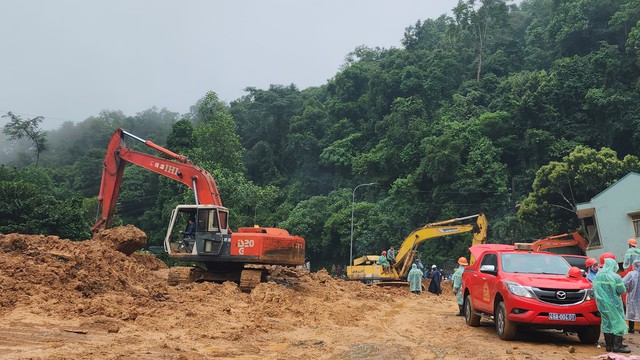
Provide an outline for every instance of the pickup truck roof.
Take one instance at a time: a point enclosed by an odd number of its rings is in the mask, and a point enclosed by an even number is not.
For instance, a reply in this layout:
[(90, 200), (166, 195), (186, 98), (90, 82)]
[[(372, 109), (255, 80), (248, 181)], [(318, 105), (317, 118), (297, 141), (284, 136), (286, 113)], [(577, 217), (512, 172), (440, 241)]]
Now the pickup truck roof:
[(481, 244), (479, 245), (474, 245), (469, 248), (472, 255), (475, 259), (479, 259), (485, 251), (505, 251), (514, 250), (514, 245), (498, 244)]

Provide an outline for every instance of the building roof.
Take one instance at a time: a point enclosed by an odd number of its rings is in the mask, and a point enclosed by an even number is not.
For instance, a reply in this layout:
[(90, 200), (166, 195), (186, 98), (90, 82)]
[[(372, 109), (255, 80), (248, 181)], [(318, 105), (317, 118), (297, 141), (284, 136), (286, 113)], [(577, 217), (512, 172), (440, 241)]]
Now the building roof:
[(605, 189), (593, 197), (590, 202), (580, 203), (576, 205), (576, 212), (579, 218), (581, 218), (593, 216), (593, 211), (594, 207), (592, 204), (593, 200), (601, 196), (612, 188), (620, 183), (628, 177), (632, 176), (636, 176), (640, 177), (640, 174), (635, 172), (630, 172), (624, 176), (610, 185)]

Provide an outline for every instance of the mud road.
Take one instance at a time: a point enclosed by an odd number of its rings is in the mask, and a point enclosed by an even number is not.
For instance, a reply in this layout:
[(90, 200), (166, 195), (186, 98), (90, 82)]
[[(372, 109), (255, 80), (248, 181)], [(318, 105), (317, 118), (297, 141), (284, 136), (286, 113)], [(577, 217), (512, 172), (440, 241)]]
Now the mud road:
[[(417, 296), (405, 289), (373, 287), (331, 278), (325, 271), (308, 274), (295, 270), (261, 284), (250, 293), (241, 293), (235, 283), (195, 283), (169, 287), (166, 282), (168, 268), (150, 255), (125, 255), (96, 240), (75, 243), (53, 237), (7, 234), (0, 237), (0, 358), (15, 359), (333, 359), (590, 359), (606, 353), (596, 345), (582, 345), (575, 335), (552, 331), (542, 331), (522, 336), (519, 340), (507, 342), (498, 340), (492, 323), (486, 322), (479, 328), (467, 327), (462, 317), (455, 316), (457, 305), (446, 281), (444, 294), (437, 296), (427, 293)], [(640, 354), (640, 334), (624, 337), (634, 354)]]

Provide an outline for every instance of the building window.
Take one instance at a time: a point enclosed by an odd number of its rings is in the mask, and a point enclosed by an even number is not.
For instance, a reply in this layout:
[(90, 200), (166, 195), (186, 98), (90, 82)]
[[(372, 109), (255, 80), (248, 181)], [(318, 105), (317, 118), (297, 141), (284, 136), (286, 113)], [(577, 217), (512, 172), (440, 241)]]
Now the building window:
[(585, 228), (587, 235), (587, 239), (589, 243), (589, 248), (596, 248), (601, 247), (601, 241), (599, 237), (598, 230), (597, 226), (596, 226), (594, 217), (588, 217), (583, 219)]
[(635, 236), (636, 238), (640, 237), (640, 215), (633, 215), (632, 218), (632, 222), (634, 230)]

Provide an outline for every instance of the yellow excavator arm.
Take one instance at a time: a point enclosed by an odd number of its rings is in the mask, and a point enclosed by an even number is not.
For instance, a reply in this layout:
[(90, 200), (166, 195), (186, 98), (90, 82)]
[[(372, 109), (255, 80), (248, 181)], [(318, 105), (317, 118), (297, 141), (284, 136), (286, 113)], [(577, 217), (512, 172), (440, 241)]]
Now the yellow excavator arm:
[[(482, 244), (486, 242), (488, 221), (485, 215), (481, 213), (479, 214), (428, 224), (420, 228), (415, 230), (410, 234), (406, 238), (399, 249), (396, 258), (395, 269), (401, 278), (405, 277), (408, 273), (413, 262), (417, 246), (425, 241), (433, 238), (474, 231), (472, 245)], [(457, 223), (476, 218), (476, 223), (462, 224), (454, 225)]]
[[(445, 236), (468, 232), (473, 232), (473, 238), (472, 245), (483, 244), (486, 242), (487, 236), (488, 221), (485, 215), (481, 213), (479, 214), (428, 224), (411, 232), (406, 238), (398, 250), (395, 258), (396, 262), (389, 272), (383, 272), (380, 266), (375, 264), (378, 258), (378, 255), (366, 255), (354, 260), (353, 266), (347, 266), (347, 278), (351, 280), (375, 280), (392, 281), (402, 279), (406, 277), (410, 269), (417, 251), (417, 246), (423, 242), (430, 239)], [(475, 219), (475, 223), (458, 224), (471, 219)]]

